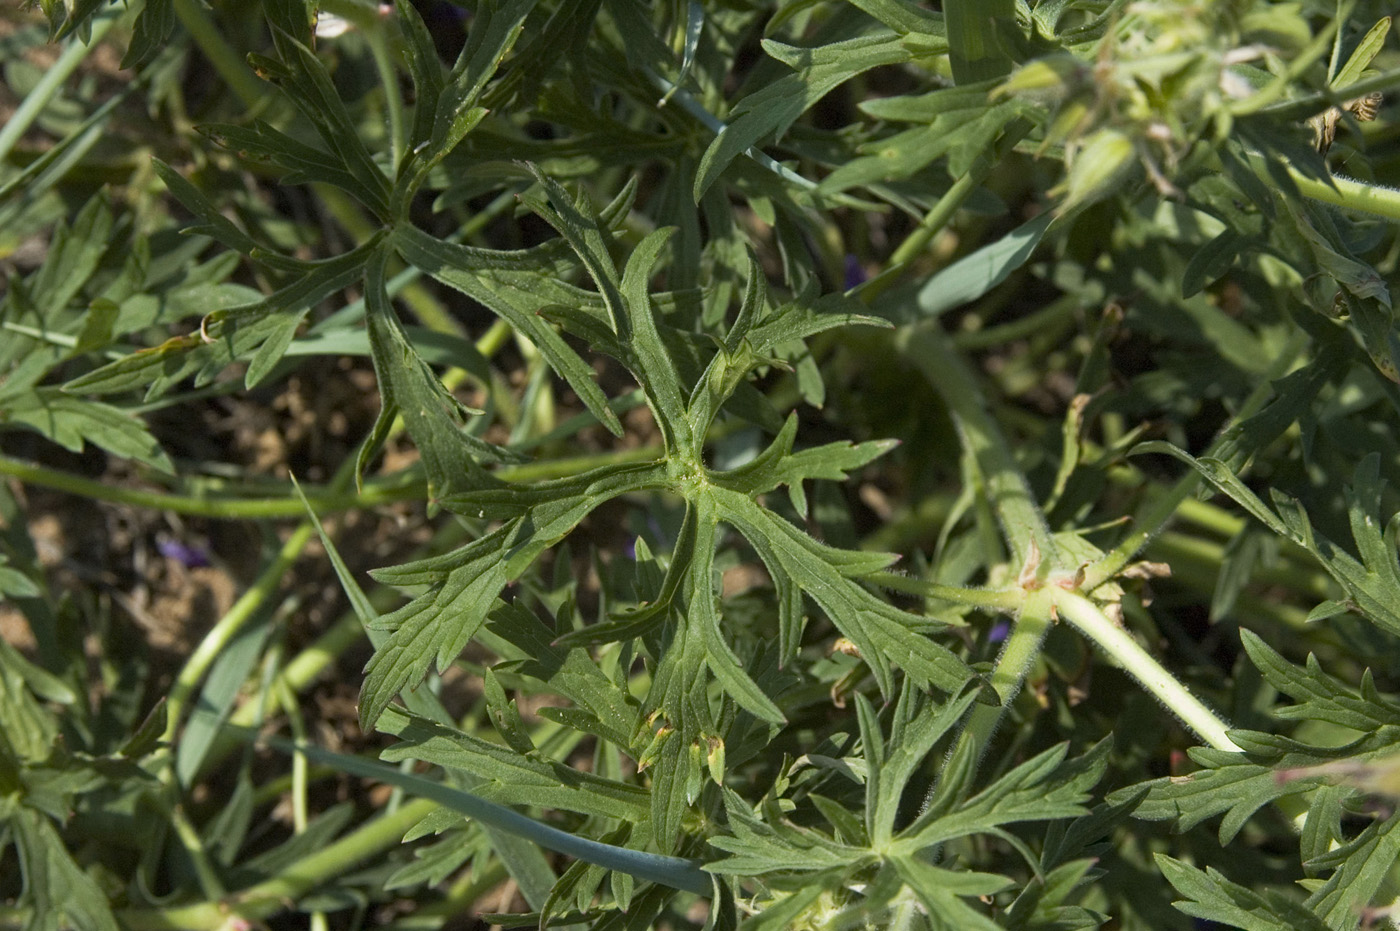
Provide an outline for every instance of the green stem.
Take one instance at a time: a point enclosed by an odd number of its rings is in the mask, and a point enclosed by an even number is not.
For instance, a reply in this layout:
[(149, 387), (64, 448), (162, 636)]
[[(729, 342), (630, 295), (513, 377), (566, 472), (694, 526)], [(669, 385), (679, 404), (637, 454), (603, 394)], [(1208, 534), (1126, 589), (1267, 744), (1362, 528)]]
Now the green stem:
[[(280, 586), (315, 531), (311, 521), (303, 521), (283, 545), (277, 556), (204, 638), (184, 666), (172, 686), (168, 696), (166, 741), (173, 740), (182, 720), (186, 705), (211, 665), (246, 625), (255, 617), (262, 606)], [(353, 460), (347, 460), (347, 467), (342, 467), (344, 480), (353, 474)]]
[(244, 106), (250, 109), (257, 108), (268, 98), (269, 87), (258, 79), (252, 70), (225, 39), (221, 30), (213, 21), (211, 13), (197, 0), (174, 0), (175, 14), (222, 81), (239, 99)]
[[(0, 475), (8, 475), (28, 484), (42, 486), (92, 499), (168, 511), (185, 515), (227, 519), (282, 518), (295, 517), (305, 513), (299, 501), (287, 498), (258, 498), (216, 497), (200, 494), (175, 494), (112, 486), (43, 466), (0, 455)], [(344, 491), (314, 493), (307, 495), (320, 514), (409, 500), (425, 500), (427, 487), (419, 481), (408, 485), (367, 485), (363, 493)]]
[(1225, 751), (1240, 751), (1239, 747), (1228, 737), (1229, 724), (1188, 691), (1185, 686), (1163, 667), (1121, 627), (1109, 619), (1101, 609), (1082, 595), (1052, 586), (1046, 586), (1058, 615), (1070, 623), (1138, 681), (1187, 727), (1209, 746)]
[(90, 23), (90, 41), (85, 44), (75, 39), (71, 40), (55, 62), (47, 68), (38, 82), (0, 128), (0, 162), (5, 162), (15, 146), (57, 95), (66, 81), (78, 68), (125, 11), (121, 6), (112, 5), (93, 17)]
[[(184, 515), (224, 519), (291, 518), (305, 513), (299, 501), (289, 498), (214, 497), (204, 494), (179, 494), (111, 486), (58, 470), (0, 455), (0, 475), (8, 475), (28, 484), (50, 488), (97, 500), (167, 511)], [(519, 482), (566, 477), (604, 465), (644, 461), (662, 456), (659, 447), (640, 447), (633, 449), (548, 460), (501, 468), (495, 473), (506, 480)], [(318, 513), (325, 514), (397, 502), (426, 500), (426, 487), (420, 480), (405, 484), (367, 484), (362, 493), (334, 490), (309, 491), (307, 497)]]
[(296, 861), (274, 878), (236, 893), (224, 900), (153, 909), (130, 909), (119, 913), (120, 924), (131, 931), (204, 931), (234, 927), (234, 918), (256, 923), (285, 909), (301, 896), (380, 853), (398, 846), (407, 830), (438, 807), (433, 801), (418, 799), (374, 820), (330, 845)]
[(1007, 128), (998, 142), (991, 157), (977, 160), (967, 174), (956, 180), (953, 184), (925, 215), (916, 229), (904, 239), (892, 255), (886, 268), (859, 288), (857, 295), (867, 304), (871, 304), (905, 273), (913, 259), (924, 252), (934, 237), (948, 225), (966, 200), (973, 194), (990, 173), (1029, 131), (1031, 125), (1025, 121), (1014, 121)]
[(976, 376), (953, 348), (937, 321), (903, 328), (896, 338), (896, 345), (903, 355), (916, 365), (942, 397), (959, 430), (964, 446), (971, 452), (986, 480), (988, 497), (1012, 551), (1013, 564), (1021, 567), (1032, 553), (1032, 544), (1043, 557), (1054, 559), (1056, 548), (1045, 520), (999, 428), (989, 411)]
[(1041, 646), (1052, 625), (1050, 604), (1042, 594), (1020, 592), (1022, 606), (1002, 648), (989, 681), (1001, 700), (999, 705), (978, 704), (973, 707), (959, 741), (972, 743), (971, 750), (979, 755), (985, 752), (1002, 717), (1022, 687), (1032, 664), (1041, 651)]
[(1341, 208), (1365, 212), (1400, 221), (1400, 190), (1375, 184), (1366, 183), (1342, 176), (1332, 175), (1330, 184), (1305, 176), (1290, 167), (1289, 176), (1305, 196)]

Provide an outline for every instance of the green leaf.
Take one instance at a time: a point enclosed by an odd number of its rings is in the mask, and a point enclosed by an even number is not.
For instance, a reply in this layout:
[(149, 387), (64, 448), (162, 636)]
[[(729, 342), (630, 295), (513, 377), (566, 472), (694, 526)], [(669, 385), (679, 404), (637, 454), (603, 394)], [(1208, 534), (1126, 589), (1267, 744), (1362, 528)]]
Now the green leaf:
[(692, 524), (695, 529), (694, 555), (689, 564), (689, 578), (684, 587), (686, 595), (682, 613), (683, 623), (698, 629), (705, 647), (706, 665), (724, 689), (740, 706), (762, 720), (777, 724), (785, 723), (784, 714), (745, 670), (742, 663), (722, 634), (718, 594), (714, 590), (714, 557), (719, 516), (712, 500), (706, 496), (701, 496), (691, 505), (697, 512)]
[(1158, 852), (1154, 857), (1164, 876), (1184, 899), (1173, 903), (1177, 909), (1190, 916), (1223, 923), (1247, 931), (1327, 931), (1330, 926), (1310, 910), (1272, 890), (1256, 891), (1231, 882), (1213, 868), (1202, 871)]
[(374, 726), (397, 693), (420, 683), (434, 663), (440, 672), (460, 653), (485, 620), (494, 600), (510, 577), (500, 554), (520, 527), (517, 520), (442, 558), (425, 560), (376, 573), (376, 577), (387, 584), (410, 585), (432, 580), (439, 586), (373, 623), (373, 628), (390, 631), (390, 635), (366, 665), (360, 703), (361, 726), (366, 730)]
[(82, 452), (86, 443), (91, 443), (119, 456), (139, 461), (165, 474), (174, 474), (174, 465), (141, 421), (110, 405), (68, 395), (60, 388), (40, 388), (33, 391), (0, 400), (0, 425), (20, 425), (31, 428), (73, 452)]
[(274, 745), (358, 777), (380, 781), (431, 801), (483, 823), (535, 842), (539, 846), (610, 869), (619, 869), (638, 878), (707, 897), (714, 887), (692, 861), (597, 843), (550, 827), (474, 795), (376, 763), (306, 745), (293, 745), (274, 740)]
[(720, 486), (752, 497), (763, 494), (785, 485), (794, 485), (810, 479), (842, 481), (852, 472), (868, 464), (897, 446), (897, 441), (873, 441), (857, 444), (837, 442), (794, 453), (792, 447), (798, 421), (793, 413), (785, 423), (783, 430), (763, 453), (744, 465), (728, 471), (710, 473), (710, 480)]
[(801, 62), (795, 73), (780, 79), (747, 96), (733, 108), (731, 121), (708, 146), (700, 162), (694, 184), (693, 196), (697, 204), (735, 158), (763, 140), (780, 136), (807, 110), (839, 84), (872, 68), (902, 63), (911, 59), (913, 54), (903, 38), (888, 33), (849, 39), (812, 49), (798, 49), (764, 39), (764, 49), (772, 56), (790, 63)]
[(41, 591), (37, 585), (24, 573), (7, 565), (8, 558), (0, 553), (0, 592), (11, 598), (33, 598), (40, 597)]
[(618, 344), (627, 350), (626, 362), (653, 407), (668, 450), (690, 451), (695, 441), (689, 434), (685, 412), (685, 392), (657, 328), (648, 286), (652, 271), (674, 230), (655, 230), (633, 249), (620, 279), (613, 263), (599, 218), (580, 203), (576, 204), (559, 184), (536, 171), (536, 177), (548, 196), (548, 203), (538, 197), (522, 196), (522, 200), (564, 237), (590, 274), (602, 298)]
[[(288, 329), (285, 316), (299, 317), (308, 308), (361, 279), (367, 262), (381, 250), (381, 236), (377, 236), (351, 252), (320, 262), (297, 263), (301, 274), (290, 284), (258, 302), (208, 311), (197, 333), (172, 338), (155, 347), (134, 352), (75, 379), (63, 386), (68, 392), (108, 394), (145, 388), (147, 397), (156, 397), (194, 372), (198, 386), (209, 382), (234, 360), (251, 358), (266, 341), (285, 339)], [(202, 291), (197, 296), (212, 296)]]
[(1272, 531), (1309, 551), (1343, 588), (1356, 608), (1379, 626), (1392, 633), (1400, 633), (1400, 566), (1397, 562), (1394, 527), (1388, 528), (1388, 539), (1383, 537), (1373, 512), (1379, 499), (1379, 455), (1371, 452), (1357, 463), (1352, 489), (1348, 492), (1348, 512), (1353, 534), (1365, 562), (1360, 561), (1314, 530), (1307, 515), (1296, 501), (1276, 491), (1273, 496), (1276, 510), (1268, 507), (1220, 460), (1213, 458), (1195, 458), (1167, 443), (1155, 441), (1136, 445), (1129, 455), (1145, 452), (1164, 452), (1192, 466), (1220, 491), (1228, 495)]
[(727, 835), (710, 836), (709, 845), (730, 854), (724, 858), (706, 865), (707, 870), (725, 875), (770, 877), (785, 872), (807, 874), (806, 882), (815, 885), (819, 882), (817, 875), (825, 873), (843, 874), (859, 868), (871, 855), (869, 851), (837, 843), (819, 832), (787, 823), (771, 824), (759, 819), (736, 792), (725, 789), (724, 795)]
[(979, 298), (1006, 280), (1011, 273), (1026, 263), (1053, 221), (1056, 214), (1047, 211), (1020, 226), (1000, 239), (973, 252), (932, 276), (920, 289), (916, 300), (919, 318), (932, 318)]
[(1023, 763), (951, 811), (932, 808), (901, 833), (896, 842), (899, 848), (913, 854), (953, 838), (992, 830), (1003, 824), (1077, 817), (1085, 814), (1090, 789), (1100, 780), (1107, 766), (1111, 740), (1105, 739), (1081, 757), (1066, 762), (1068, 746), (1064, 744), (1049, 749)]
[[(917, 695), (907, 678), (895, 709), (887, 748), (878, 761), (867, 758), (866, 810), (871, 841), (878, 847), (885, 847), (894, 836), (896, 819), (909, 781), (932, 750), (934, 745), (954, 728), (977, 698), (977, 689), (970, 689), (935, 710)], [(866, 733), (866, 716), (862, 715), (862, 740), (881, 741), (879, 732)], [(867, 703), (863, 695), (857, 695), (859, 709)]]
[(543, 307), (570, 302), (573, 292), (562, 287), (559, 279), (568, 275), (574, 266), (563, 257), (568, 250), (562, 242), (519, 253), (492, 252), (444, 242), (403, 224), (394, 231), (393, 243), (406, 260), (437, 280), (481, 302), (535, 344), (554, 370), (570, 385), (590, 411), (615, 435), (622, 436), (622, 426), (595, 380), (593, 371), (578, 355), (538, 314)]
[(1400, 727), (1400, 705), (1382, 695), (1376, 687), (1369, 669), (1362, 672), (1359, 690), (1326, 673), (1313, 654), (1308, 654), (1305, 671), (1291, 664), (1253, 632), (1246, 629), (1240, 631), (1241, 641), (1251, 661), (1273, 687), (1294, 700), (1295, 704), (1274, 709), (1274, 715), (1284, 719), (1324, 721), (1367, 734), (1385, 726)]
[[(739, 530), (759, 554), (772, 577), (788, 577), (794, 590), (809, 595), (853, 644), (870, 667), (885, 694), (893, 692), (892, 660), (898, 663), (916, 682), (956, 693), (973, 675), (970, 669), (948, 650), (930, 639), (926, 632), (939, 627), (934, 621), (905, 612), (881, 600), (850, 578), (882, 569), (890, 563), (887, 555), (858, 553), (826, 547), (744, 495), (714, 486), (711, 491), (719, 508), (720, 519)], [(797, 623), (790, 618), (783, 625)]]
[(965, 902), (964, 898), (981, 897), (985, 900), (1014, 884), (1011, 880), (1000, 875), (963, 870), (952, 870), (936, 866), (916, 856), (897, 856), (890, 859), (898, 874), (914, 892), (927, 910), (946, 926), (979, 931), (990, 931), (1003, 927), (978, 909)]
[(412, 758), (469, 774), (483, 781), (472, 787), (472, 794), (496, 803), (562, 810), (632, 822), (644, 819), (650, 810), (649, 792), (642, 788), (573, 769), (541, 757), (536, 753), (524, 753), (391, 708), (380, 718), (380, 729), (401, 739), (380, 755), (390, 763)]
[(152, 158), (152, 166), (171, 194), (187, 209), (203, 222), (185, 229), (186, 234), (207, 235), (229, 248), (246, 256), (252, 254), (259, 247), (249, 236), (229, 221), (200, 190), (168, 164), (158, 158)]
[(1309, 865), (1315, 868), (1335, 867), (1335, 871), (1326, 882), (1309, 896), (1306, 904), (1320, 916), (1329, 927), (1353, 929), (1361, 925), (1361, 914), (1374, 904), (1400, 854), (1400, 818), (1393, 815), (1369, 824), (1355, 839), (1312, 861)]
[(359, 181), (332, 153), (300, 141), (261, 120), (255, 120), (248, 126), (220, 123), (201, 125), (198, 130), (217, 144), (241, 157), (277, 167), (286, 172), (280, 180), (285, 184), (327, 183), (353, 194), (360, 190)]
[(297, 34), (291, 34), (285, 28), (273, 27), (272, 36), (280, 60), (253, 54), (249, 59), (261, 76), (275, 84), (313, 125), (331, 155), (331, 161), (339, 164), (353, 180), (351, 193), (381, 219), (388, 219), (390, 183), (359, 135), (358, 128), (335, 87), (325, 67)]
[(944, 10), (950, 63), (956, 83), (963, 84), (1001, 77), (1009, 73), (1015, 63), (1011, 43), (1018, 30), (1014, 0), (947, 0)]
[[(1180, 830), (1185, 831), (1217, 815), (1224, 815), (1219, 830), (1220, 843), (1228, 843), (1259, 809), (1279, 799), (1306, 791), (1314, 786), (1318, 780), (1280, 781), (1276, 767), (1251, 761), (1237, 753), (1196, 748), (1189, 752), (1191, 759), (1203, 768), (1184, 777), (1168, 777), (1144, 783), (1150, 790), (1133, 814), (1139, 819), (1171, 821)], [(1129, 790), (1120, 790), (1108, 796), (1110, 802), (1124, 801)]]
[(150, 62), (167, 45), (174, 30), (176, 19), (174, 0), (146, 0), (135, 21), (131, 42), (118, 67), (124, 70), (137, 68)]
[(1336, 74), (1331, 83), (1332, 88), (1342, 89), (1360, 80), (1366, 70), (1383, 47), (1392, 22), (1390, 17), (1386, 16), (1377, 21), (1356, 46), (1346, 63)]
[(410, 344), (390, 304), (384, 278), (386, 253), (380, 252), (371, 257), (365, 269), (366, 315), (370, 344), (385, 410), (398, 410), (423, 459), (431, 497), (438, 500), (460, 488), (476, 486), (492, 482), (476, 461), (480, 457), (502, 462), (514, 457), (462, 432), (468, 414), (475, 413), (452, 396)]
[(54, 826), (45, 816), (31, 809), (21, 807), (9, 820), (18, 844), (21, 875), (35, 918), (27, 927), (39, 931), (57, 931), (61, 928), (72, 928), (76, 931), (119, 931), (119, 927), (107, 898), (96, 881), (75, 863)]
[(51, 319), (66, 309), (91, 278), (109, 247), (115, 224), (115, 218), (105, 196), (99, 194), (88, 201), (69, 227), (62, 223), (54, 234), (49, 256), (35, 276), (30, 297), (42, 319)]
[[(489, 625), (491, 632), (506, 640), (518, 653), (509, 666), (519, 673), (537, 679), (555, 693), (569, 699), (575, 707), (571, 709), (541, 709), (541, 714), (596, 734), (636, 757), (643, 749), (633, 744), (641, 718), (640, 703), (607, 676), (590, 657), (586, 650), (568, 646), (565, 637), (556, 637), (532, 612), (516, 604), (500, 605), (491, 613)], [(557, 717), (556, 712), (572, 712), (565, 718)]]

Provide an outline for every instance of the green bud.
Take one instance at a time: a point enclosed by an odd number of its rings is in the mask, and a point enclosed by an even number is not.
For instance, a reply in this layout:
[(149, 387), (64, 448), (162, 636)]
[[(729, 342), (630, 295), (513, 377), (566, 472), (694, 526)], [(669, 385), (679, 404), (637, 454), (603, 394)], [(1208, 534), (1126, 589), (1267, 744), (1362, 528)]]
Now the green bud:
[(992, 91), (992, 98), (1015, 96), (1039, 102), (1054, 102), (1063, 100), (1085, 85), (1090, 71), (1083, 62), (1071, 55), (1061, 53), (1030, 61), (1013, 72), (1008, 79)]
[(1074, 155), (1067, 178), (1050, 193), (1065, 195), (1059, 209), (1062, 213), (1080, 205), (1098, 200), (1112, 193), (1126, 178), (1136, 161), (1135, 147), (1131, 138), (1119, 130), (1104, 128), (1093, 133)]
[(711, 779), (718, 785), (723, 785), (725, 772), (725, 745), (721, 737), (707, 737), (708, 748), (707, 765)]

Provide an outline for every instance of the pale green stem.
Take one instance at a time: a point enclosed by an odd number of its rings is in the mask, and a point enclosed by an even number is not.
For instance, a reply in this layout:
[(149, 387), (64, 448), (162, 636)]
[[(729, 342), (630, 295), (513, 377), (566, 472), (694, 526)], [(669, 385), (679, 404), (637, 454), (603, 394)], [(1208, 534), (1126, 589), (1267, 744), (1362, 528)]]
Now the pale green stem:
[(1052, 586), (1047, 586), (1057, 613), (1120, 665), (1162, 703), (1164, 707), (1209, 746), (1221, 750), (1239, 752), (1240, 748), (1228, 736), (1229, 725), (1190, 692), (1119, 625), (1109, 619), (1099, 607), (1080, 594)]
[(176, 16), (213, 67), (223, 84), (233, 91), (246, 108), (255, 109), (268, 97), (269, 87), (259, 79), (245, 61), (227, 42), (219, 28), (213, 21), (211, 13), (197, 0), (173, 0)]
[[(0, 455), (0, 475), (8, 475), (28, 484), (51, 488), (92, 499), (168, 511), (193, 516), (229, 519), (282, 518), (296, 517), (305, 512), (298, 500), (285, 498), (216, 497), (197, 494), (178, 494), (112, 486), (50, 468)], [(407, 500), (425, 500), (427, 486), (420, 481), (409, 484), (389, 485), (367, 484), (363, 493), (320, 491), (307, 495), (319, 513), (328, 513)]]
[(942, 397), (959, 430), (966, 448), (971, 451), (986, 481), (988, 494), (1012, 551), (1013, 563), (1019, 567), (1029, 558), (1033, 545), (1043, 558), (1054, 559), (1055, 547), (1048, 526), (996, 423), (988, 410), (976, 376), (952, 347), (937, 321), (903, 328), (896, 338), (896, 345), (903, 356), (915, 364)]
[(293, 564), (309, 541), (315, 529), (307, 520), (286, 540), (277, 556), (204, 638), (179, 673), (168, 694), (166, 741), (174, 740), (188, 703), (209, 668), (282, 583)]
[(70, 41), (54, 63), (45, 70), (41, 78), (0, 128), (0, 162), (4, 162), (19, 141), (58, 94), (66, 81), (78, 68), (125, 11), (121, 6), (112, 5), (93, 17), (90, 23), (90, 41), (85, 44), (75, 39)]
[(1000, 699), (999, 705), (976, 704), (972, 709), (959, 741), (972, 743), (973, 750), (979, 755), (985, 752), (1005, 712), (1022, 687), (1032, 664), (1041, 651), (1041, 646), (1052, 625), (1050, 606), (1045, 598), (1021, 591), (1022, 606), (999, 655), (989, 681)]
[(234, 894), (226, 899), (165, 908), (129, 909), (118, 913), (120, 924), (131, 931), (212, 931), (240, 926), (237, 921), (257, 922), (284, 910), (289, 904), (332, 878), (344, 874), (360, 863), (399, 845), (406, 831), (438, 807), (433, 801), (418, 798), (393, 813), (379, 817), (328, 846), (303, 857), (271, 879)]
[(188, 817), (182, 805), (177, 803), (169, 811), (170, 821), (182, 845), (190, 856), (202, 891), (206, 897), (216, 898), (224, 896), (224, 888), (212, 863), (209, 858), (202, 839)]
[(1307, 177), (1290, 168), (1289, 173), (1290, 177), (1305, 196), (1341, 208), (1365, 212), (1400, 221), (1400, 190), (1376, 184), (1362, 182), (1344, 176), (1332, 175), (1330, 184)]
[(911, 262), (927, 248), (932, 239), (948, 225), (966, 200), (973, 194), (991, 172), (1025, 135), (1031, 126), (1023, 120), (1011, 124), (998, 142), (991, 157), (978, 159), (968, 173), (956, 180), (953, 184), (925, 215), (916, 229), (899, 244), (884, 271), (857, 288), (856, 295), (867, 304), (871, 304), (908, 270)]

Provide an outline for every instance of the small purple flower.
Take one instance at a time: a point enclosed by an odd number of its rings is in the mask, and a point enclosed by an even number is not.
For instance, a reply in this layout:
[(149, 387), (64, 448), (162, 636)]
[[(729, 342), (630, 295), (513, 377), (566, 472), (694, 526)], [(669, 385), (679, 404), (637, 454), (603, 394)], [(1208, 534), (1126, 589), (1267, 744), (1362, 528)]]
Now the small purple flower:
[(164, 556), (175, 560), (187, 568), (196, 568), (207, 567), (211, 564), (210, 557), (207, 551), (201, 547), (188, 545), (173, 538), (165, 537), (157, 541), (157, 549)]
[(849, 291), (864, 283), (868, 279), (865, 271), (857, 257), (852, 254), (845, 254), (845, 290)]
[(1002, 643), (1009, 635), (1011, 628), (1010, 621), (1002, 620), (995, 623), (988, 633), (987, 639), (989, 643)]

